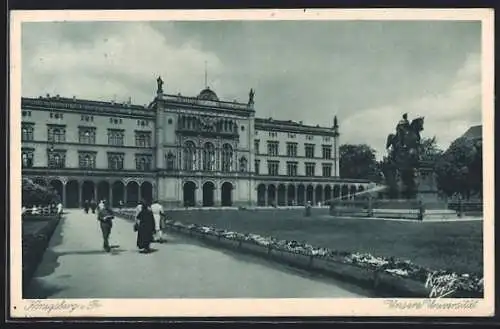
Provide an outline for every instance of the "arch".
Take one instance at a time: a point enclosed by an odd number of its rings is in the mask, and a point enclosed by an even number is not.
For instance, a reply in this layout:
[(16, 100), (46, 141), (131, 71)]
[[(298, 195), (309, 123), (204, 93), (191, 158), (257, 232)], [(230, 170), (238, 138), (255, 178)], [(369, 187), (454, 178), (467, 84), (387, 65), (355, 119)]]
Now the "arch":
[(278, 195), (277, 200), (278, 206), (285, 206), (286, 204), (286, 187), (284, 184), (280, 184), (278, 187)]
[(325, 203), (331, 200), (332, 198), (332, 190), (330, 185), (326, 185), (328, 186), (325, 186), (324, 191), (325, 199), (324, 201)]
[(315, 189), (315, 203), (318, 204), (319, 202), (323, 203), (323, 187), (321, 185), (317, 185)]
[(66, 191), (66, 195), (65, 206), (67, 208), (79, 208), (79, 199), (80, 193), (79, 188), (79, 184), (77, 180), (71, 180), (67, 182), (65, 187)]
[(84, 181), (82, 184), (81, 188), (82, 190), (82, 200), (83, 202), (87, 201), (90, 202), (91, 200), (95, 200), (96, 197), (95, 192), (95, 186), (94, 182), (90, 181)]
[(287, 193), (287, 204), (288, 206), (292, 206), (295, 205), (296, 202), (295, 197), (295, 187), (293, 184), (289, 184), (288, 186)]
[(209, 181), (208, 181), (203, 184), (203, 206), (206, 207), (210, 207), (214, 206), (214, 194), (215, 186), (213, 182)]
[(257, 188), (257, 205), (260, 206), (265, 206), (266, 204), (266, 188), (265, 184), (259, 184)]
[(349, 194), (351, 199), (354, 199), (356, 195), (357, 189), (355, 185), (351, 185), (350, 189), (350, 193)]
[(228, 172), (232, 171), (233, 163), (232, 164), (233, 158), (233, 149), (231, 145), (226, 143), (222, 146), (222, 171), (224, 172)]
[(276, 189), (275, 185), (271, 184), (269, 185), (268, 186), (268, 194), (267, 205), (270, 206), (275, 206), (276, 204)]
[(184, 183), (183, 188), (183, 203), (184, 207), (194, 207), (196, 204), (196, 192), (195, 194), (196, 189), (196, 185), (193, 181), (188, 181)]
[(240, 172), (246, 172), (247, 170), (247, 164), (248, 162), (245, 156), (242, 156), (240, 159), (239, 164), (240, 168)]
[(105, 200), (109, 201), (110, 191), (110, 186), (108, 182), (106, 181), (102, 181), (98, 183), (97, 188), (97, 201), (104, 200)]
[(127, 200), (125, 201), (127, 206), (136, 206), (139, 202), (139, 185), (138, 183), (134, 181), (129, 181), (126, 187), (126, 192)]
[(297, 190), (297, 204), (300, 205), (305, 205), (305, 187), (303, 184), (299, 184)]
[(224, 182), (221, 187), (221, 206), (225, 207), (229, 207), (232, 206), (232, 195), (233, 185), (229, 182)]
[(215, 149), (214, 144), (210, 142), (206, 142), (203, 147), (203, 170), (206, 171), (211, 171), (215, 170)]
[(343, 185), (341, 189), (341, 198), (342, 200), (346, 200), (348, 196), (348, 187), (347, 185)]
[(56, 179), (51, 181), (50, 182), (49, 186), (53, 188), (56, 192), (61, 203), (64, 204), (65, 202), (65, 200), (63, 200), (63, 191), (64, 187), (63, 184), (60, 180)]
[(363, 185), (359, 185), (357, 192), (359, 192), (357, 193), (365, 191), (365, 187)]
[(314, 187), (312, 185), (308, 185), (306, 191), (306, 201), (309, 202), (314, 205)]
[(197, 166), (196, 165), (196, 148), (195, 144), (191, 141), (187, 141), (184, 145), (183, 150), (183, 170), (187, 170), (189, 171), (196, 170)]
[(151, 203), (153, 200), (153, 188), (152, 184), (148, 181), (146, 181), (142, 183), (140, 187), (141, 194), (141, 198), (146, 201)]
[(340, 190), (341, 192), (341, 189), (339, 185), (334, 185), (333, 190), (333, 199), (337, 200), (338, 199), (341, 197)]
[(112, 206), (115, 207), (119, 206), (120, 202), (121, 201), (125, 202), (124, 197), (125, 187), (123, 183), (124, 182), (118, 181), (112, 184), (112, 200), (110, 200)]
[(175, 169), (175, 157), (170, 151), (166, 156), (166, 170), (170, 171)]

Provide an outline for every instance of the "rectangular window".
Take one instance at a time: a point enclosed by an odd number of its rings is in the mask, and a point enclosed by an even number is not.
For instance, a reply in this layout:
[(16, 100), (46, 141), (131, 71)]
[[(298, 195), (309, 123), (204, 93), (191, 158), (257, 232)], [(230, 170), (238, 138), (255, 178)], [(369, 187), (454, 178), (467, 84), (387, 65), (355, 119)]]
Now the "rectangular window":
[(267, 143), (268, 153), (269, 156), (278, 156), (279, 152), (279, 142), (272, 141), (268, 141)]
[(314, 154), (315, 146), (314, 144), (305, 144), (305, 157), (308, 158), (314, 158)]
[(138, 147), (151, 147), (151, 132), (147, 131), (135, 131), (135, 146)]
[(136, 165), (136, 169), (140, 171), (150, 171), (152, 168), (152, 155), (148, 154), (136, 154), (135, 157)]
[(290, 176), (297, 176), (297, 172), (298, 164), (297, 162), (287, 162), (287, 175)]
[(289, 142), (287, 144), (287, 156), (290, 157), (296, 157), (297, 155), (297, 143), (293, 143)]
[(22, 151), (22, 167), (25, 168), (31, 168), (33, 167), (34, 157), (34, 149), (29, 149), (23, 148)]
[(296, 138), (296, 134), (294, 133), (288, 133), (288, 137), (294, 139), (292, 138)]
[(273, 176), (278, 176), (279, 174), (279, 161), (268, 161), (268, 175)]
[(65, 142), (66, 138), (65, 139), (66, 131), (66, 127), (61, 125), (48, 125), (48, 129), (47, 134), (49, 143), (50, 142), (57, 143), (61, 143)]
[(305, 168), (306, 176), (312, 177), (315, 176), (315, 163), (305, 163)]
[(108, 129), (108, 145), (119, 146), (123, 146), (124, 144), (124, 130), (116, 129)]
[(27, 123), (23, 122), (22, 125), (22, 141), (33, 141), (34, 139), (34, 128), (35, 124), (33, 123)]
[(255, 160), (255, 174), (258, 175), (260, 174), (260, 160)]
[(49, 150), (48, 153), (48, 167), (51, 168), (65, 168), (66, 151), (62, 150)]
[(79, 143), (84, 144), (96, 144), (96, 128), (94, 127), (79, 127)]
[(332, 146), (330, 145), (323, 145), (322, 148), (322, 158), (325, 159), (331, 159), (332, 150)]
[(255, 140), (254, 143), (255, 154), (260, 154), (259, 147), (260, 149), (260, 140)]
[(107, 157), (108, 155), (108, 169), (115, 170), (123, 170), (124, 166), (124, 158), (125, 154), (123, 153), (108, 152)]
[(331, 177), (332, 173), (332, 164), (328, 163), (329, 164), (322, 164), (322, 176), (325, 177)]
[(78, 152), (79, 156), (79, 167), (82, 169), (95, 169), (96, 167), (96, 158), (97, 152), (81, 151)]

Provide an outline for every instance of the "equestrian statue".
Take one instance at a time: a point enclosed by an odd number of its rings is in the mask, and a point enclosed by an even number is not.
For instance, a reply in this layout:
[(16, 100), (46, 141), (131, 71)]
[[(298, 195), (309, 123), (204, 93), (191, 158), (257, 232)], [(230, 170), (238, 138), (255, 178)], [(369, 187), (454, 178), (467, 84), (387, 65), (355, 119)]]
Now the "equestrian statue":
[(400, 188), (398, 194), (406, 198), (414, 198), (416, 191), (415, 192), (416, 185), (415, 178), (419, 165), (421, 149), (421, 139), (420, 132), (423, 131), (424, 117), (419, 117), (409, 122), (407, 113), (405, 113), (397, 125), (395, 134), (392, 133), (387, 136), (386, 148), (388, 151), (388, 164), (391, 169), (390, 172), (384, 173), (385, 176), (392, 176), (393, 181), (399, 181)]

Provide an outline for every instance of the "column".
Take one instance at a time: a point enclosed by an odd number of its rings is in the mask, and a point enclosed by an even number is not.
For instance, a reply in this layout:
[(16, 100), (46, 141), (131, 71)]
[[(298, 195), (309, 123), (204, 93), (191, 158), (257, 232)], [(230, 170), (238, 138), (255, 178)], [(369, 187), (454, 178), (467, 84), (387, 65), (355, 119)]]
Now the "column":
[(99, 202), (99, 200), (97, 200), (97, 185), (94, 181), (93, 184), (94, 182), (94, 194), (93, 199), (97, 202)]
[(113, 208), (114, 203), (113, 192), (113, 188), (112, 184), (109, 184), (109, 198), (108, 202), (111, 208), (112, 206)]
[(265, 197), (264, 202), (264, 206), (268, 206), (268, 187), (269, 186), (265, 185), (265, 191), (264, 195)]
[(78, 206), (79, 208), (82, 207), (83, 203), (83, 182), (78, 181), (79, 197), (79, 204)]
[(221, 205), (221, 188), (220, 188), (216, 186), (214, 188), (214, 206), (216, 207), (220, 207)]
[(294, 205), (297, 205), (298, 203), (298, 186), (296, 185), (294, 185)]
[(196, 192), (195, 190), (196, 196), (196, 206), (203, 206), (203, 192), (202, 187), (198, 184), (197, 188), (196, 186)]
[(325, 199), (325, 186), (322, 186), (322, 200), (321, 202), (323, 206), (326, 200)]
[(128, 198), (127, 191), (127, 185), (124, 181), (123, 183), (124, 187), (124, 203), (126, 207), (127, 205)]
[(137, 184), (139, 185), (138, 192), (138, 197), (140, 203), (142, 200), (142, 189), (141, 191), (142, 182), (141, 184)]
[(62, 191), (62, 198), (61, 202), (65, 208), (67, 206), (66, 193), (66, 186), (67, 182), (65, 181), (63, 182)]

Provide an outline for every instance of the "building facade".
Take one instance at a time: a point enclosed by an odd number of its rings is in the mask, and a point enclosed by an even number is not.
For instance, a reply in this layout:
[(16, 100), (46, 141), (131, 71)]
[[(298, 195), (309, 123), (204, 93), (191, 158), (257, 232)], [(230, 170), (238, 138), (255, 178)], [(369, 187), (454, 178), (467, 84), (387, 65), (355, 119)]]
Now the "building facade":
[(271, 206), (302, 205), (309, 201), (314, 204), (339, 197), (348, 198), (365, 189), (370, 182), (362, 180), (344, 179), (339, 178), (339, 127), (336, 117), (331, 127), (308, 126), (299, 122), (256, 118), (253, 90), (246, 103), (221, 101), (208, 86), (195, 97), (165, 94), (162, 89), (163, 82), (159, 79), (157, 95), (147, 107), (124, 103), (91, 101), (50, 95), (36, 98), (22, 98), (22, 174), (40, 184), (50, 184), (58, 191), (66, 207), (78, 207), (86, 200), (108, 199), (115, 206), (121, 201), (133, 206), (141, 199), (157, 199), (167, 207)]

